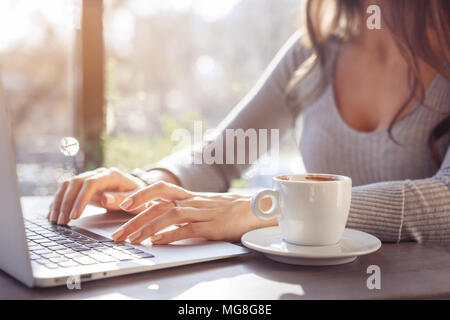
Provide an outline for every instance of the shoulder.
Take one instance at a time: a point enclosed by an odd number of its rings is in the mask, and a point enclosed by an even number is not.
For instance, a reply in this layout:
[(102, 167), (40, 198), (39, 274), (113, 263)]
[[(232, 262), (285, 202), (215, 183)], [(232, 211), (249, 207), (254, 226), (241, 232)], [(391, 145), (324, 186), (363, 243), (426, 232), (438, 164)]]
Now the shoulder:
[(429, 107), (430, 110), (437, 113), (442, 113), (446, 114), (450, 113), (450, 81), (444, 76), (438, 73), (428, 89), (426, 90), (424, 100), (424, 105)]
[(277, 66), (282, 65), (285, 72), (288, 73), (294, 73), (302, 63), (306, 61), (312, 54), (312, 51), (306, 45), (304, 40), (305, 36), (303, 32), (297, 31), (289, 37), (289, 38), (280, 49), (272, 61), (272, 66)]

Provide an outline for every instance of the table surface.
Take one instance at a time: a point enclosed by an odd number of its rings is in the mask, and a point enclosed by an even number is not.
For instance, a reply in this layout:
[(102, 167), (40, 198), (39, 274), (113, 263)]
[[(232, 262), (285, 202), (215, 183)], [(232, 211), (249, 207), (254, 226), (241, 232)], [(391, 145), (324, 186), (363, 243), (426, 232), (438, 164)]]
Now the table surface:
[[(256, 252), (239, 257), (172, 268), (83, 283), (80, 290), (70, 290), (66, 287), (29, 289), (0, 270), (0, 299), (377, 299), (450, 298), (450, 246), (422, 245), (415, 243), (402, 243), (400, 244), (383, 244), (380, 250), (370, 255), (360, 257), (354, 262), (339, 266), (313, 267), (295, 266), (275, 262)], [(379, 265), (381, 273), (381, 289), (367, 289), (368, 276), (367, 268), (372, 265)], [(47, 201), (49, 199), (23, 198), (24, 210), (29, 210), (39, 204), (39, 200)]]

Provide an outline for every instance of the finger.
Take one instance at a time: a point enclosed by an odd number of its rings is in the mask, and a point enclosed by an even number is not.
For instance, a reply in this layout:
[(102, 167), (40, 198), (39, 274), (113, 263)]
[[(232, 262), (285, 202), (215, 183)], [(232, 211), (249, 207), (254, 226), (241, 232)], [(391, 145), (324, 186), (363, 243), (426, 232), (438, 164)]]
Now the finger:
[(77, 176), (70, 180), (69, 185), (68, 185), (63, 198), (57, 221), (57, 223), (63, 225), (69, 223), (69, 216), (78, 193), (82, 186), (84, 179), (96, 174), (96, 171), (90, 171)]
[(159, 245), (168, 244), (173, 242), (182, 240), (190, 238), (206, 238), (207, 223), (203, 222), (198, 223), (194, 223), (181, 227), (177, 229), (154, 235), (151, 239), (153, 245)]
[(53, 202), (54, 202), (53, 200), (49, 207), (49, 210), (47, 216), (48, 221), (50, 218), (50, 216), (53, 210), (54, 205)]
[(120, 206), (119, 206), (121, 202), (122, 202), (129, 196), (134, 192), (103, 192), (101, 196), (101, 202), (103, 207), (109, 210), (121, 210)]
[(166, 182), (161, 181), (155, 183), (140, 190), (134, 193), (123, 202), (119, 206), (124, 210), (132, 210), (145, 203), (150, 201), (159, 199), (168, 200), (181, 200), (186, 199), (193, 196), (193, 194), (180, 187)]
[(137, 215), (141, 213), (151, 206), (152, 206), (152, 203), (150, 202), (148, 202), (138, 207), (137, 208), (130, 211), (124, 211), (126, 212), (133, 215)]
[(232, 193), (223, 193), (205, 192), (199, 192), (195, 194), (199, 197), (215, 200), (230, 201), (238, 199), (242, 199), (244, 198), (251, 199), (251, 197), (247, 195), (244, 195)]
[(49, 214), (49, 218), (50, 222), (55, 223), (56, 223), (59, 214), (62, 201), (67, 188), (69, 184), (69, 182), (68, 181), (64, 181), (59, 187), (53, 201), (51, 209)]
[(81, 215), (88, 203), (90, 203), (95, 194), (99, 191), (108, 188), (111, 183), (111, 178), (108, 171), (103, 171), (85, 179), (82, 186), (79, 191), (73, 205), (70, 215), (70, 219), (78, 219)]
[[(121, 210), (120, 205), (125, 199), (135, 192), (136, 191), (131, 191), (133, 192), (105, 192), (101, 194), (101, 205), (108, 210), (114, 211)], [(148, 208), (148, 203), (146, 203), (133, 210), (127, 212), (134, 214), (137, 214)]]
[(223, 208), (214, 208), (206, 209), (190, 208), (174, 207), (163, 214), (155, 218), (146, 224), (134, 233), (129, 236), (130, 243), (139, 243), (166, 228), (176, 224), (208, 221), (212, 219), (215, 215), (223, 212)]
[(212, 208), (226, 205), (230, 203), (230, 201), (228, 200), (217, 200), (209, 198), (204, 197), (200, 197), (196, 196), (198, 197), (194, 197), (183, 200), (176, 200), (177, 206), (183, 207), (204, 208)]
[(161, 202), (156, 202), (151, 206), (147, 209), (136, 216), (120, 227), (112, 234), (112, 238), (117, 242), (121, 242), (125, 241), (130, 234), (133, 233), (144, 225), (149, 222), (153, 219), (159, 216), (168, 210), (174, 207), (173, 203)]

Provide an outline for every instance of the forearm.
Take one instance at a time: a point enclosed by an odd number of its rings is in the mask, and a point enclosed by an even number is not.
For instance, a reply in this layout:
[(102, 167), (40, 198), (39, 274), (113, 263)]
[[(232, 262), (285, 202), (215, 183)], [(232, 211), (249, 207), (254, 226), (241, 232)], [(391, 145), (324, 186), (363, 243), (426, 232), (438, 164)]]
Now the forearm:
[(138, 178), (147, 185), (150, 185), (158, 181), (164, 181), (176, 185), (181, 186), (180, 180), (174, 173), (169, 170), (162, 168), (155, 168), (149, 169), (145, 171), (141, 169), (137, 168), (131, 172), (132, 175)]
[(395, 181), (391, 182), (379, 183), (355, 187), (352, 189), (352, 200), (347, 227), (367, 232), (376, 236), (384, 242), (398, 242), (401, 238), (401, 231), (404, 220), (404, 200), (403, 181)]
[(445, 174), (441, 171), (437, 176), (432, 179), (428, 179), (412, 181), (407, 180), (404, 186), (405, 202), (405, 219), (403, 229), (402, 240), (412, 240), (420, 242), (450, 242), (450, 167)]
[(349, 216), (348, 227), (365, 231), (375, 235), (385, 242), (413, 241), (422, 242), (450, 242), (450, 168), (440, 170), (434, 177), (426, 179), (388, 182), (356, 187), (353, 190), (352, 203)]

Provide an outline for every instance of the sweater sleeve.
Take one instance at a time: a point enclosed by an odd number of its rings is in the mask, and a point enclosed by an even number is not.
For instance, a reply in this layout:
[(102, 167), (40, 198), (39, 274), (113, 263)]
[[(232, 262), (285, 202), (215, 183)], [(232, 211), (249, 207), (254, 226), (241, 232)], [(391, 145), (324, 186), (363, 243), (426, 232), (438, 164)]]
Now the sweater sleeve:
[(353, 188), (352, 202), (347, 227), (357, 229), (368, 232), (378, 237), (385, 242), (414, 241), (421, 242), (450, 242), (450, 147), (449, 147), (441, 167), (434, 176), (426, 179), (386, 182), (360, 186)]
[[(232, 153), (231, 159), (236, 160), (237, 149), (235, 141), (233, 149), (227, 145), (226, 132), (230, 129), (238, 130), (245, 132), (250, 129), (257, 132), (261, 129), (267, 129), (267, 151), (270, 150), (272, 129), (277, 129), (279, 139), (295, 126), (295, 113), (286, 98), (286, 88), (293, 74), (297, 69), (310, 55), (308, 50), (301, 43), (301, 35), (296, 32), (286, 43), (276, 55), (254, 87), (219, 125), (213, 138), (203, 143), (200, 147), (182, 150), (171, 155), (159, 162), (155, 168), (168, 170), (177, 176), (184, 188), (194, 191), (222, 192), (227, 191), (233, 179), (239, 178), (252, 163), (247, 159), (250, 143), (245, 143), (246, 161), (227, 161)], [(195, 159), (201, 159), (205, 149), (210, 150), (223, 145), (222, 161), (208, 164), (203, 162), (199, 164)], [(256, 135), (256, 145), (259, 145), (259, 135)], [(259, 150), (257, 156), (262, 156)]]

